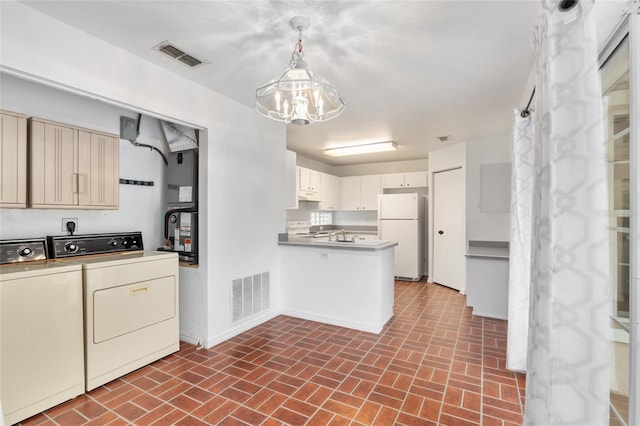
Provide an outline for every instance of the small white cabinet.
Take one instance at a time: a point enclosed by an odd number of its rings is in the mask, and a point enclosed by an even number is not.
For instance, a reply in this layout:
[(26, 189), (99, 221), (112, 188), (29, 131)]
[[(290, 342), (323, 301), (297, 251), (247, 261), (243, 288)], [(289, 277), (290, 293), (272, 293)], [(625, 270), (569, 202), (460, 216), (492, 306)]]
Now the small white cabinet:
[(353, 176), (340, 178), (341, 188), (341, 209), (346, 210), (377, 210), (378, 196), (381, 192), (380, 175), (366, 175), (364, 176)]
[(428, 187), (427, 174), (426, 170), (421, 172), (413, 172), (389, 174), (382, 175), (381, 179), (382, 181), (382, 189), (409, 188)]
[(339, 177), (325, 173), (321, 173), (321, 187), (319, 209), (322, 210), (339, 210), (340, 194)]
[(321, 181), (321, 172), (314, 170), (301, 167), (298, 167), (298, 192), (299, 198), (311, 201), (320, 201)]
[(119, 204), (119, 140), (117, 136), (30, 117), (30, 148), (29, 152), (30, 170), (30, 206), (34, 208), (71, 208), (94, 209), (117, 209)]
[(7, 111), (0, 111), (0, 207), (23, 208), (27, 208), (27, 120), (25, 116)]

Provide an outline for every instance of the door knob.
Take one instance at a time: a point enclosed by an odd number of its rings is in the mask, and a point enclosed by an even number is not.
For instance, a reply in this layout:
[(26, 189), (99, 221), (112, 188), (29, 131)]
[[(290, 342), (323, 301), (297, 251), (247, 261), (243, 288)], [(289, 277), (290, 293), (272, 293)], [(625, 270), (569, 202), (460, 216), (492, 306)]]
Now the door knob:
[(438, 234), (442, 235), (444, 233), (441, 229), (440, 231), (439, 229)]

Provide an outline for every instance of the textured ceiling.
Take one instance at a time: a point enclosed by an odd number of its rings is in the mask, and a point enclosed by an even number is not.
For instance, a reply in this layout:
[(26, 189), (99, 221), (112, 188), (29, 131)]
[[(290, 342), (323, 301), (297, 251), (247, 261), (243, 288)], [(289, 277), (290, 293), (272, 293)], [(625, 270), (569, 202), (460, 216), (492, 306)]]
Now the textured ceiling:
[[(303, 35), (303, 46), (309, 69), (324, 76), (339, 87), (346, 106), (345, 113), (333, 120), (301, 127), (290, 125), (287, 130), (287, 147), (305, 156), (332, 165), (426, 158), (429, 151), (447, 146), (447, 142), (438, 142), (437, 136), (449, 134), (454, 142), (509, 135), (512, 121), (512, 109), (519, 106), (534, 59), (530, 41), (540, 4), (539, 0), (483, 1), (151, 1), (51, 1), (24, 1), (44, 13), (148, 60), (250, 107), (254, 104), (255, 89), (262, 83), (280, 75), (288, 62), (298, 34), (288, 26), (289, 18), (298, 15), (308, 16), (312, 25)], [(393, 139), (399, 146), (397, 153), (331, 158), (322, 154), (322, 148)], [(209, 61), (207, 65), (192, 69), (157, 52), (152, 48), (166, 39), (194, 56)]]

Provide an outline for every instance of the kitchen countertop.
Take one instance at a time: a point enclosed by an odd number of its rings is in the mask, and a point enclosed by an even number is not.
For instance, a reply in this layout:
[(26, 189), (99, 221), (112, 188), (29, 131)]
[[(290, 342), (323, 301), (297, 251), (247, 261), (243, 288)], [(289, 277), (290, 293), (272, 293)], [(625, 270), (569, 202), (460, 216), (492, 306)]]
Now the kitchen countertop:
[(328, 238), (303, 238), (289, 237), (285, 240), (281, 240), (277, 243), (280, 245), (289, 246), (312, 247), (338, 249), (369, 251), (378, 251), (394, 247), (398, 245), (398, 243), (394, 241), (376, 240), (359, 240), (356, 242), (344, 242), (328, 241)]

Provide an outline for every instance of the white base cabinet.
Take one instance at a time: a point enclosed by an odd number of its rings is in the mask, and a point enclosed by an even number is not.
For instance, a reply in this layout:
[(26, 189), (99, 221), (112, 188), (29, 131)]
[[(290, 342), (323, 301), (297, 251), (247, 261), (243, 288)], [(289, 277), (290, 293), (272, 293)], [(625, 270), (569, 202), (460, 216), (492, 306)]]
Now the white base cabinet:
[(394, 291), (394, 247), (373, 251), (292, 246), (280, 246), (282, 257), (282, 274), (283, 280), (282, 299), (283, 313), (296, 317), (374, 333), (379, 333), (384, 325), (393, 315)]
[(509, 261), (508, 257), (504, 258), (496, 257), (473, 256), (467, 255), (467, 282), (466, 286), (467, 296), (467, 306), (473, 307), (473, 315), (507, 320), (508, 315), (508, 292), (509, 270)]

